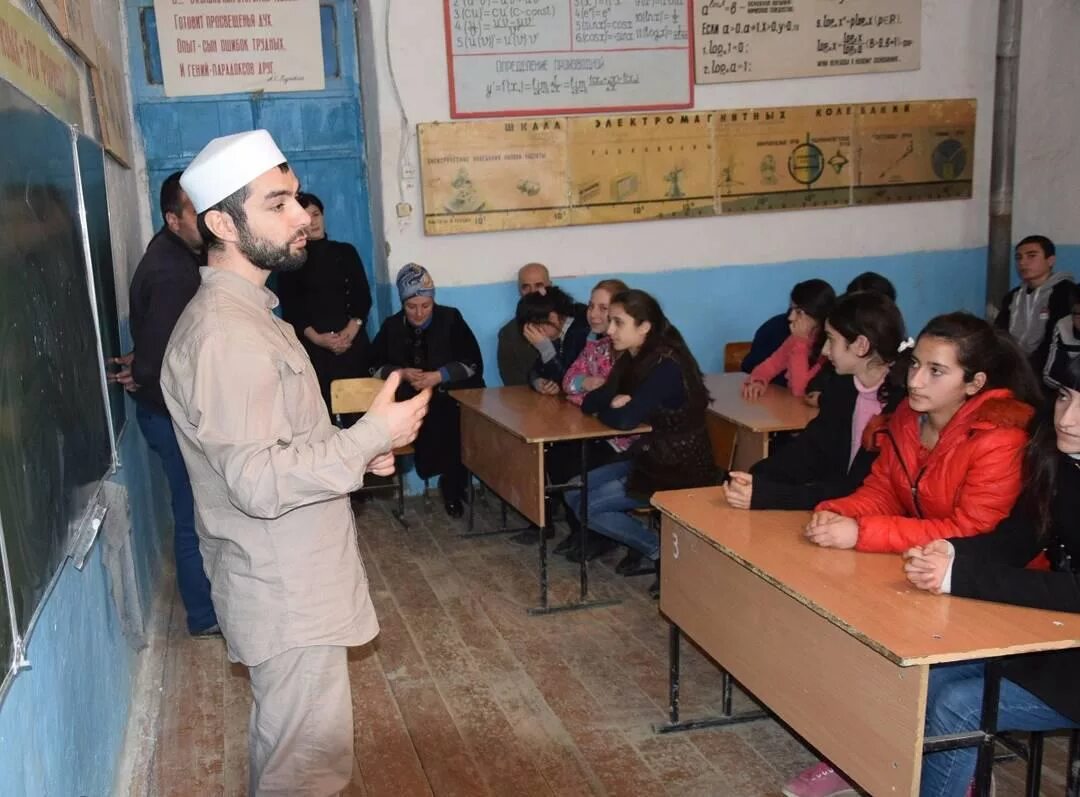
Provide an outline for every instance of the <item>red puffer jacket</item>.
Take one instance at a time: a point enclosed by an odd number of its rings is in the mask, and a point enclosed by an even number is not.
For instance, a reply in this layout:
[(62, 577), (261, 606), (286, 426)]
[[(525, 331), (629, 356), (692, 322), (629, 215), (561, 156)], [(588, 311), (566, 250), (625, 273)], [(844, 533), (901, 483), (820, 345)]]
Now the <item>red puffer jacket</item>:
[(899, 552), (935, 539), (970, 536), (990, 531), (1010, 512), (1021, 489), (1022, 450), (1028, 438), (1026, 427), (1035, 410), (1014, 397), (1008, 389), (992, 389), (976, 395), (962, 406), (943, 430), (935, 447), (928, 452), (920, 442), (920, 414), (911, 409), (906, 398), (888, 420), (866, 430), (872, 438), (868, 447), (881, 451), (863, 485), (848, 497), (824, 502), (816, 507), (859, 520), (858, 551)]

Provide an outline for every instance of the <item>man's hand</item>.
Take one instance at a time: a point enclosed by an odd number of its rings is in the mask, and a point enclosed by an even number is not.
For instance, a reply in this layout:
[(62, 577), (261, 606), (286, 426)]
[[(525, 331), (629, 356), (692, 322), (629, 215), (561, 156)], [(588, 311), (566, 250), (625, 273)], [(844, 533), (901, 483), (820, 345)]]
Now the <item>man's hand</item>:
[(558, 383), (548, 379), (540, 378), (534, 384), (534, 388), (540, 393), (546, 395), (559, 395), (561, 389)]
[(735, 508), (749, 509), (751, 505), (753, 476), (745, 472), (731, 471), (729, 475), (729, 479), (723, 486), (725, 497), (729, 505)]
[(132, 369), (134, 358), (134, 351), (123, 355), (106, 359), (107, 365), (117, 367), (115, 371), (106, 370), (107, 383), (120, 384), (126, 392), (135, 392), (140, 387), (134, 380)]
[(402, 402), (395, 401), (395, 394), (400, 385), (402, 377), (400, 372), (396, 371), (390, 375), (370, 406), (367, 414), (384, 422), (388, 427), (391, 438), (391, 450), (407, 445), (415, 439), (426, 415), (431, 397), (430, 389), (423, 391), (413, 398)]
[(387, 477), (393, 475), (395, 468), (395, 458), (393, 452), (389, 452), (378, 455), (367, 463), (366, 472), (383, 477)]

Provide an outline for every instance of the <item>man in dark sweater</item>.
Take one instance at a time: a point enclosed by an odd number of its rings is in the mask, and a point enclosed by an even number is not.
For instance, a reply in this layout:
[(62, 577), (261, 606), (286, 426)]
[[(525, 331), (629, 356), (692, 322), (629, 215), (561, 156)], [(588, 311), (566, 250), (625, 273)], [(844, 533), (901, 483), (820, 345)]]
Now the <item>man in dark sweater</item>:
[[(497, 362), (501, 381), (506, 386), (529, 384), (529, 375), (537, 357), (537, 350), (524, 338), (516, 317), (512, 317), (498, 332)], [(545, 265), (533, 262), (520, 268), (518, 274), (518, 284), (519, 296), (523, 297), (534, 292), (542, 292), (552, 284), (549, 272)]]
[(136, 419), (148, 444), (161, 459), (169, 484), (174, 522), (174, 548), (179, 591), (186, 610), (189, 633), (197, 637), (218, 635), (218, 625), (195, 529), (192, 489), (159, 384), (162, 362), (167, 343), (179, 317), (200, 286), (201, 237), (197, 227), (194, 207), (179, 183), (181, 172), (175, 172), (164, 181), (160, 195), (160, 208), (165, 224), (151, 241), (135, 272), (130, 289), (130, 319), (134, 350), (113, 362), (121, 368), (110, 379), (124, 385), (136, 401)]

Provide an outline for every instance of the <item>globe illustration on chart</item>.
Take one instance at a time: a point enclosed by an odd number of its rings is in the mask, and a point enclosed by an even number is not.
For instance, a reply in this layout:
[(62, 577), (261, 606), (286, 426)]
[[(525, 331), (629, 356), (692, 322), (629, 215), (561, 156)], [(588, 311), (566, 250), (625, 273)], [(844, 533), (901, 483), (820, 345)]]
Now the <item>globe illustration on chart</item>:
[(820, 178), (824, 170), (825, 162), (821, 148), (808, 141), (795, 147), (788, 158), (788, 171), (792, 178), (797, 182), (803, 185), (811, 185)]
[(959, 141), (950, 138), (942, 141), (934, 148), (931, 157), (932, 169), (938, 178), (947, 181), (959, 179), (967, 166), (967, 156), (966, 147)]

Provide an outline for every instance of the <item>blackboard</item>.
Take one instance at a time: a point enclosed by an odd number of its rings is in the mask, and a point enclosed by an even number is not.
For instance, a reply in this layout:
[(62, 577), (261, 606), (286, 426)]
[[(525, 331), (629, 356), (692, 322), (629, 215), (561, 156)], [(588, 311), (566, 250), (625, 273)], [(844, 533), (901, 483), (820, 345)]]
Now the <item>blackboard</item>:
[[(0, 293), (0, 525), (8, 568), (3, 581), (19, 636), (26, 632), (112, 460), (96, 326), (88, 281), (71, 129), (0, 80), (0, 130), (4, 130), (4, 145), (0, 149), (0, 267), (3, 271)], [(0, 633), (0, 662), (12, 661), (12, 633)]]

